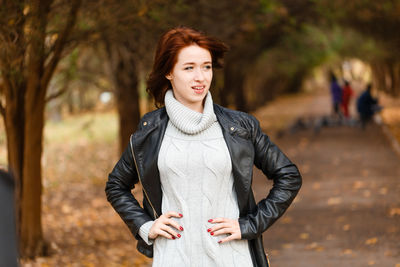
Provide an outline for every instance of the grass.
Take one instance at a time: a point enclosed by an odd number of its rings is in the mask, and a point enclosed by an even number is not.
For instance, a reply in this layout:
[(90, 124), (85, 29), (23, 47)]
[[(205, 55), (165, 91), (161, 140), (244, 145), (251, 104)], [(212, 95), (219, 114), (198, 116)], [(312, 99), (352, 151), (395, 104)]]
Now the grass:
[(45, 127), (45, 145), (49, 144), (62, 143), (67, 142), (73, 144), (77, 143), (80, 144), (85, 143), (87, 144), (95, 142), (106, 143), (110, 143), (114, 142), (118, 132), (117, 114), (114, 112), (108, 112), (106, 113), (87, 113), (76, 116), (72, 116), (68, 117), (61, 122), (54, 122), (48, 121)]
[[(86, 145), (101, 144), (115, 145), (117, 143), (118, 125), (118, 118), (116, 112), (112, 111), (113, 112), (107, 112), (97, 113), (91, 112), (67, 117), (60, 122), (56, 122), (48, 120), (45, 125), (44, 134), (44, 151), (55, 147), (68, 145), (72, 148), (77, 146), (81, 147)], [(3, 119), (0, 124), (0, 166), (7, 166), (7, 153), (5, 129)]]

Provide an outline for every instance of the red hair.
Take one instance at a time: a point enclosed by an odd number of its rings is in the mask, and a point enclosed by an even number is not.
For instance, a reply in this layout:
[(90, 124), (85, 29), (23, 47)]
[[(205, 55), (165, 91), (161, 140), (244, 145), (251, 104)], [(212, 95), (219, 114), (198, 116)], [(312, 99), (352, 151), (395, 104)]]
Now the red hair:
[(221, 61), (228, 48), (224, 43), (212, 37), (207, 36), (203, 33), (187, 27), (178, 27), (168, 31), (162, 35), (157, 45), (157, 47), (152, 70), (147, 81), (147, 86), (146, 91), (154, 97), (156, 107), (164, 106), (164, 97), (167, 90), (171, 88), (170, 81), (164, 76), (169, 75), (176, 63), (179, 52), (183, 48), (195, 44), (209, 51), (211, 55), (213, 67), (222, 67)]

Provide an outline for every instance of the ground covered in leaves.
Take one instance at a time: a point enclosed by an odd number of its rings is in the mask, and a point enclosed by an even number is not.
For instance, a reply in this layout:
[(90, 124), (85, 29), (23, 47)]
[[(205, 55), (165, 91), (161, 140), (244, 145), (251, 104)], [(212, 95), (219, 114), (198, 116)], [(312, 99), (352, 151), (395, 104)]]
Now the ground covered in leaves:
[[(266, 107), (258, 110), (255, 114), (260, 120), (262, 126), (272, 138), (299, 167), (304, 177), (303, 187), (294, 204), (284, 216), (264, 234), (265, 247), (271, 258), (272, 266), (282, 267), (301, 266), (387, 266), (400, 267), (400, 164), (391, 144), (378, 125), (370, 125), (366, 131), (350, 126), (323, 127), (317, 134), (312, 128), (291, 129), (277, 134), (280, 129), (289, 129), (290, 122), (299, 117), (315, 119), (330, 113), (329, 95), (323, 93), (282, 97)], [(152, 261), (137, 253), (135, 240), (121, 220), (106, 201), (104, 189), (107, 176), (118, 159), (116, 113), (103, 113), (67, 118), (61, 123), (47, 122), (43, 161), (44, 178), (43, 213), (44, 233), (50, 247), (50, 255), (32, 260), (22, 260), (22, 266), (150, 266)], [(388, 108), (381, 115), (395, 136), (400, 125), (400, 105), (394, 100), (388, 99)], [(264, 198), (272, 184), (260, 172), (256, 171), (253, 185), (257, 199)], [(0, 146), (5, 147), (4, 134), (0, 134)], [(4, 149), (0, 150), (0, 161), (4, 164)], [(141, 199), (140, 187), (134, 189), (134, 193)]]

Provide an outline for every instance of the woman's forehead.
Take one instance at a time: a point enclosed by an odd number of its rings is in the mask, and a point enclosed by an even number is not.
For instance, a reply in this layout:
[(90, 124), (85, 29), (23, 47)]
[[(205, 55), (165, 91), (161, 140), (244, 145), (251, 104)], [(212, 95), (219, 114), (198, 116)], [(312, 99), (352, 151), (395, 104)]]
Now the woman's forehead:
[(177, 63), (183, 64), (194, 63), (198, 63), (211, 62), (212, 59), (211, 54), (208, 50), (197, 45), (192, 45), (182, 48), (178, 54)]

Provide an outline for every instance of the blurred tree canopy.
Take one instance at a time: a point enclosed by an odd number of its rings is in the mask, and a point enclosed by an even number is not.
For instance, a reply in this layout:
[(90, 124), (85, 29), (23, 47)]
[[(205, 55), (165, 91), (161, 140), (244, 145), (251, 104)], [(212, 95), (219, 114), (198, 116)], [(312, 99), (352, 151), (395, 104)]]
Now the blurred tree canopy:
[(41, 211), (41, 161), (45, 107), (48, 102), (67, 105), (70, 110), (92, 107), (87, 104), (73, 104), (85, 100), (85, 96), (92, 90), (113, 92), (120, 121), (120, 149), (124, 149), (139, 120), (141, 101), (145, 80), (151, 66), (156, 43), (162, 32), (180, 25), (193, 27), (216, 37), (227, 43), (230, 49), (226, 57), (224, 70), (215, 72), (213, 95), (216, 102), (245, 111), (253, 110), (279, 94), (301, 90), (302, 84), (315, 68), (327, 62), (338, 62), (346, 58), (358, 58), (370, 64), (376, 87), (393, 95), (399, 95), (400, 91), (400, 1), (396, 0), (375, 1), (371, 0), (338, 1), (320, 0), (243, 0), (229, 1), (147, 0), (0, 0), (0, 112), (3, 116), (6, 128), (9, 167), (16, 179), (18, 187), (18, 225), (22, 256), (32, 257), (46, 253), (46, 243), (43, 239), (40, 215)]

